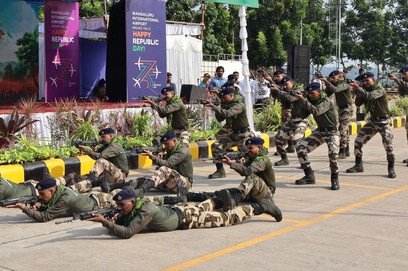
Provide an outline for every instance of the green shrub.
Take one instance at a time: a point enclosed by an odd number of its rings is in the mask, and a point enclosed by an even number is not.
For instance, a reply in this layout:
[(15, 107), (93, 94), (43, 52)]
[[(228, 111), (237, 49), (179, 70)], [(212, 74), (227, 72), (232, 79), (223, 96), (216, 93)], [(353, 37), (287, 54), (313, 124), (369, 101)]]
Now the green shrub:
[(408, 97), (402, 97), (397, 99), (394, 106), (398, 108), (399, 109), (392, 109), (397, 111), (396, 112), (400, 111), (402, 113), (398, 116), (404, 115), (408, 115)]
[(274, 103), (273, 102), (266, 104), (265, 107), (258, 109), (254, 110), (254, 120), (255, 130), (262, 132), (276, 131), (280, 124), (281, 118), (281, 105), (278, 103)]

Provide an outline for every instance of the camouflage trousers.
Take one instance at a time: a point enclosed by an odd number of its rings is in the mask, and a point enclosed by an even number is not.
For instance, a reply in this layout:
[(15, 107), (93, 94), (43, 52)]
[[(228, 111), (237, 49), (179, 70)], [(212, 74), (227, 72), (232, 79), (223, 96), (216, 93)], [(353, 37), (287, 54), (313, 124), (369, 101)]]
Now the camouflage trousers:
[(285, 154), (286, 152), (285, 147), (288, 141), (293, 141), (295, 148), (304, 137), (305, 132), (307, 128), (308, 124), (307, 120), (303, 120), (303, 121), (295, 123), (291, 121), (286, 122), (278, 131), (276, 135), (275, 136), (275, 140), (277, 151), (281, 154)]
[(394, 137), (390, 129), (390, 125), (389, 125), (388, 121), (380, 122), (374, 122), (368, 121), (365, 126), (361, 128), (355, 140), (354, 147), (354, 154), (362, 156), (363, 154), (362, 148), (364, 144), (365, 144), (379, 132), (382, 138), (382, 142), (387, 155), (387, 161), (394, 161), (395, 157), (393, 151), (394, 148), (393, 143), (393, 139)]
[(351, 114), (351, 108), (347, 107), (345, 108), (339, 109), (339, 122), (340, 142), (340, 149), (344, 149), (348, 148), (349, 144), (349, 126)]
[(187, 131), (181, 130), (174, 130), (173, 132), (176, 134), (180, 142), (183, 144), (189, 145), (190, 135), (191, 134)]
[(215, 202), (211, 199), (209, 199), (197, 205), (192, 205), (186, 204), (182, 206), (178, 206), (173, 208), (178, 208), (182, 213), (184, 217), (183, 222), (181, 226), (182, 229), (201, 228), (208, 228), (230, 226), (241, 222), (248, 218), (254, 217), (253, 211), (253, 207), (249, 205), (243, 205), (235, 208), (226, 212), (220, 212), (214, 211)]
[(91, 197), (96, 201), (99, 208), (113, 208), (117, 206), (115, 200), (114, 202), (113, 198), (120, 190), (121, 189), (116, 189), (109, 193), (106, 193), (98, 191), (91, 191), (88, 193), (85, 194)]
[(245, 140), (253, 136), (253, 133), (249, 131), (242, 133), (235, 134), (231, 129), (222, 127), (220, 130), (216, 135), (216, 141), (211, 145), (211, 149), (213, 157), (214, 157), (218, 154), (224, 152), (224, 151), (236, 146), (239, 150), (244, 150), (244, 152), (246, 148), (244, 144)]
[(252, 198), (258, 200), (265, 198), (273, 197), (273, 194), (271, 190), (266, 184), (263, 179), (258, 176), (255, 174), (251, 174), (244, 179), (238, 187), (238, 188), (241, 192), (243, 194), (244, 198)]
[(165, 192), (177, 193), (178, 191), (178, 184), (180, 183), (181, 187), (187, 188), (187, 189), (191, 188), (192, 184), (188, 178), (184, 176), (181, 175), (175, 170), (165, 166), (163, 166), (156, 170), (155, 172), (151, 177), (155, 184), (155, 188), (160, 191)]
[(339, 141), (339, 131), (331, 132), (320, 132), (317, 128), (310, 136), (302, 140), (296, 147), (297, 153), (298, 158), (302, 168), (307, 168), (310, 164), (308, 157), (308, 153), (312, 152), (315, 149), (323, 143), (327, 143), (328, 147), (328, 154), (331, 172), (338, 172), (338, 163)]
[(118, 182), (120, 183), (125, 181), (126, 179), (126, 174), (123, 172), (112, 163), (105, 159), (101, 158), (97, 159), (94, 165), (90, 171), (90, 173), (94, 172), (96, 176), (99, 176), (103, 174), (108, 176), (110, 182), (114, 183)]
[(281, 112), (281, 124), (283, 125), (287, 123), (287, 122), (291, 120), (292, 116), (291, 109), (282, 109)]

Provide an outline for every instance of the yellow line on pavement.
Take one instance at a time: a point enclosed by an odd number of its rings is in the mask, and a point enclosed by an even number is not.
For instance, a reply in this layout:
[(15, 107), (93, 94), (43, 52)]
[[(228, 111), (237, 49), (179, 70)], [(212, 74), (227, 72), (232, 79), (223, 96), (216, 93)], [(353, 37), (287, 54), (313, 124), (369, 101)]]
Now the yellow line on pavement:
[(288, 226), (276, 231), (265, 234), (259, 236), (242, 242), (223, 249), (218, 250), (213, 252), (193, 259), (177, 265), (166, 269), (168, 271), (183, 270), (203, 263), (211, 260), (234, 252), (240, 250), (245, 249), (271, 239), (317, 223), (323, 221), (340, 214), (347, 212), (351, 210), (374, 202), (379, 200), (390, 196), (408, 189), (408, 185), (407, 185), (377, 195), (369, 198), (368, 199), (350, 204), (331, 211), (322, 215), (305, 220), (300, 222), (293, 225)]

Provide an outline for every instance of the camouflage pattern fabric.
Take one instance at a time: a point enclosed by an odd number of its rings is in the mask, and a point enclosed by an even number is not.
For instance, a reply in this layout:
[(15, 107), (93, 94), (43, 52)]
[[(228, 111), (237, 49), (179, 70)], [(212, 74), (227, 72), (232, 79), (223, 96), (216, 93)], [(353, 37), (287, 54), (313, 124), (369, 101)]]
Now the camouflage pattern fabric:
[(346, 108), (340, 109), (339, 110), (339, 122), (340, 142), (340, 148), (342, 149), (346, 149), (349, 145), (349, 126), (351, 114), (351, 108), (347, 107)]
[(216, 140), (211, 146), (212, 153), (213, 157), (220, 153), (221, 153), (231, 148), (237, 146), (238, 150), (242, 150), (245, 151), (246, 147), (245, 148), (244, 141), (248, 138), (249, 138), (253, 136), (252, 132), (248, 131), (244, 133), (234, 134), (234, 133), (231, 129), (225, 128), (221, 128), (216, 135)]
[(155, 172), (151, 177), (155, 184), (155, 188), (160, 191), (165, 192), (177, 193), (178, 191), (178, 182), (181, 182), (181, 186), (188, 189), (191, 188), (191, 184), (187, 178), (181, 175), (175, 170), (168, 167), (163, 166), (156, 170)]
[(119, 182), (120, 183), (125, 181), (126, 179), (126, 174), (112, 163), (105, 159), (101, 158), (97, 159), (94, 165), (90, 171), (90, 172), (94, 172), (96, 176), (101, 176), (99, 175), (105, 174), (109, 177), (109, 182), (115, 183)]
[(113, 198), (120, 190), (121, 189), (116, 189), (109, 193), (106, 193), (98, 191), (92, 191), (86, 194), (87, 195), (91, 197), (96, 201), (99, 208), (114, 208), (117, 206), (115, 200), (114, 202)]
[(254, 216), (253, 211), (253, 207), (249, 205), (243, 205), (235, 208), (226, 212), (218, 212), (214, 211), (214, 203), (212, 199), (209, 199), (196, 206), (186, 204), (183, 206), (174, 207), (180, 209), (184, 216), (182, 228), (184, 229), (201, 228), (208, 228), (228, 226), (234, 225)]
[(189, 144), (190, 137), (190, 133), (187, 131), (178, 130), (174, 130), (174, 132), (177, 136), (179, 140), (182, 144), (184, 144), (188, 146)]
[(339, 132), (322, 132), (315, 130), (310, 136), (304, 139), (298, 144), (296, 149), (298, 158), (302, 168), (307, 168), (310, 164), (307, 154), (311, 152), (323, 143), (327, 143), (328, 147), (328, 155), (330, 164), (330, 168), (331, 172), (338, 172), (338, 163), (339, 141)]
[(292, 116), (292, 110), (290, 109), (282, 109), (281, 116), (281, 121), (282, 125), (286, 123), (291, 120)]
[(382, 138), (382, 142), (387, 155), (387, 161), (395, 161), (395, 156), (393, 152), (394, 147), (393, 144), (393, 139), (394, 137), (390, 129), (390, 126), (388, 122), (374, 122), (368, 121), (365, 126), (361, 128), (355, 140), (354, 149), (354, 153), (357, 157), (357, 155), (363, 155), (362, 147), (365, 144), (379, 132)]
[(280, 128), (275, 136), (275, 140), (277, 151), (281, 154), (285, 154), (286, 152), (285, 147), (288, 141), (291, 140), (294, 144), (295, 148), (297, 146), (304, 137), (305, 132), (307, 128), (308, 124), (307, 120), (302, 121), (297, 123), (294, 123), (290, 121), (286, 123)]
[(263, 179), (258, 176), (255, 174), (251, 174), (244, 179), (238, 187), (238, 188), (242, 193), (245, 199), (246, 198), (253, 198), (257, 200), (264, 198), (274, 197), (270, 189), (266, 184)]

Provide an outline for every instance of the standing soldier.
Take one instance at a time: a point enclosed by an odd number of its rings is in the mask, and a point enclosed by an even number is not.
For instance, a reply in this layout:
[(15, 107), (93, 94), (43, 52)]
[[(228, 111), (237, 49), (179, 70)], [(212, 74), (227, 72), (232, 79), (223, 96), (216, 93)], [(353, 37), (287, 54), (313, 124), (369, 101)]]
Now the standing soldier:
[[(400, 96), (404, 96), (408, 95), (408, 66), (404, 66), (399, 72), (401, 75), (401, 79), (391, 74), (389, 74), (389, 78), (397, 83)], [(407, 141), (408, 139), (408, 114), (406, 117), (406, 122), (405, 126), (407, 137)], [(408, 167), (408, 159), (404, 159), (402, 163), (406, 163)]]
[(356, 106), (364, 105), (367, 109), (370, 115), (370, 117), (365, 126), (361, 128), (355, 140), (354, 148), (355, 160), (355, 165), (345, 171), (348, 173), (353, 173), (364, 172), (362, 157), (363, 154), (362, 149), (363, 145), (367, 143), (373, 136), (379, 132), (382, 137), (382, 142), (387, 155), (388, 167), (388, 178), (395, 178), (396, 176), (394, 169), (394, 165), (395, 157), (393, 151), (393, 135), (390, 129), (389, 120), (389, 114), (388, 101), (386, 92), (379, 82), (376, 82), (374, 78), (374, 74), (370, 72), (366, 72), (362, 77), (362, 88), (356, 83), (350, 83), (350, 85), (356, 93)]
[(303, 138), (308, 125), (308, 121), (307, 118), (310, 114), (306, 108), (303, 101), (294, 95), (297, 93), (303, 93), (300, 91), (292, 90), (293, 86), (293, 79), (289, 76), (287, 76), (282, 79), (283, 85), (285, 91), (281, 91), (276, 89), (272, 89), (281, 101), (285, 101), (289, 103), (293, 103), (292, 116), (290, 120), (283, 124), (278, 131), (275, 137), (276, 146), (277, 150), (281, 157), (280, 161), (275, 162), (275, 166), (280, 166), (289, 164), (286, 151), (284, 147), (287, 142), (293, 142), (296, 147)]
[[(235, 146), (240, 150), (244, 147), (243, 144), (245, 139), (251, 137), (252, 135), (249, 128), (249, 123), (247, 117), (245, 104), (240, 97), (235, 94), (236, 89), (233, 87), (222, 88), (220, 93), (221, 101), (221, 105), (214, 105), (208, 100), (206, 106), (211, 108), (215, 113), (216, 120), (220, 122), (225, 120), (226, 124), (218, 132), (216, 136), (216, 141), (211, 146), (213, 157), (215, 157), (219, 154)], [(222, 162), (216, 162), (216, 171), (212, 174), (208, 175), (210, 179), (225, 178), (226, 174)]]
[(167, 117), (167, 122), (173, 130), (183, 143), (189, 144), (188, 121), (187, 113), (186, 108), (180, 97), (175, 94), (175, 89), (169, 86), (162, 89), (161, 93), (164, 97), (162, 101), (157, 102), (149, 99), (143, 101), (151, 105), (152, 109), (156, 110), (161, 118)]
[[(84, 146), (79, 146), (79, 148), (96, 161), (90, 172), (87, 180), (82, 181), (75, 183), (75, 187), (78, 192), (88, 192), (92, 187), (99, 186), (103, 189), (103, 192), (109, 192), (108, 183), (124, 183), (129, 172), (127, 156), (121, 145), (112, 141), (115, 135), (113, 128), (106, 128), (99, 131), (102, 145), (94, 151), (92, 148)], [(67, 187), (73, 183), (66, 183)]]
[(161, 141), (164, 145), (167, 152), (164, 158), (158, 156), (149, 151), (145, 152), (159, 168), (155, 172), (152, 177), (146, 177), (138, 178), (138, 183), (136, 187), (138, 190), (138, 194), (143, 194), (153, 188), (155, 188), (161, 191), (183, 194), (192, 186), (193, 180), (193, 172), (192, 157), (188, 146), (179, 142), (174, 132), (169, 132), (161, 137)]
[(307, 96), (307, 101), (300, 92), (294, 95), (299, 99), (303, 101), (307, 111), (313, 115), (318, 127), (310, 136), (302, 140), (297, 146), (297, 153), (301, 167), (304, 170), (305, 176), (294, 183), (298, 185), (315, 184), (315, 179), (314, 172), (310, 166), (310, 162), (308, 158), (308, 154), (323, 143), (327, 143), (331, 174), (331, 190), (338, 190), (340, 187), (338, 177), (338, 158), (339, 138), (337, 114), (333, 103), (331, 99), (327, 97), (325, 93), (321, 91), (321, 85), (317, 82), (313, 82), (306, 88)]
[(79, 194), (68, 188), (57, 184), (55, 179), (44, 179), (37, 183), (36, 188), (38, 191), (40, 202), (40, 206), (34, 205), (33, 207), (27, 206), (21, 203), (18, 203), (14, 205), (7, 206), (7, 208), (19, 208), (26, 214), (38, 222), (46, 222), (61, 217), (72, 216), (73, 214), (95, 210), (101, 208), (112, 207), (114, 203), (110, 194), (102, 193), (87, 195)]
[(337, 106), (338, 110), (339, 121), (340, 143), (339, 159), (344, 159), (350, 156), (349, 145), (349, 124), (351, 116), (352, 104), (352, 98), (351, 87), (347, 84), (343, 78), (343, 73), (338, 70), (334, 70), (329, 75), (329, 81), (325, 77), (319, 78), (324, 82), (326, 86), (326, 93), (329, 97), (334, 93)]

